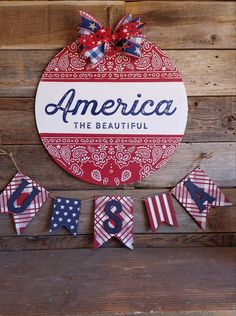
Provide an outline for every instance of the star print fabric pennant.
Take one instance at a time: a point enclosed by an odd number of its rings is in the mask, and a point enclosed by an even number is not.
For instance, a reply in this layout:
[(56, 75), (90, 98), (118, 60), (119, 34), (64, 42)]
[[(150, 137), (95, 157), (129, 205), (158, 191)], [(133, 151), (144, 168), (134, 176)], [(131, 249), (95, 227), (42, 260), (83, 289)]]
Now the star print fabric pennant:
[(119, 240), (126, 245), (129, 249), (133, 249), (133, 200), (128, 196), (100, 196), (95, 199), (95, 208), (94, 231), (94, 248), (96, 249), (101, 246), (106, 242), (113, 237), (117, 238)]
[(194, 219), (200, 227), (204, 230), (206, 229), (206, 222), (211, 206), (216, 206), (214, 207), (223, 206), (228, 206), (232, 205), (232, 204), (215, 183), (209, 177), (202, 169), (196, 168), (175, 187), (172, 191), (173, 194), (177, 199)]
[(54, 201), (53, 209), (52, 214), (50, 226), (50, 232), (52, 232), (63, 226), (73, 235), (77, 235), (79, 219), (80, 213), (81, 201), (77, 199), (65, 198), (61, 197), (57, 197)]
[(172, 202), (171, 198), (169, 193), (164, 193), (158, 195), (152, 196), (145, 199), (145, 204), (152, 232), (153, 233), (155, 233), (156, 229), (162, 224), (160, 223), (166, 223), (172, 226), (174, 226), (178, 227), (177, 219), (176, 216)]
[(27, 176), (20, 172), (18, 172), (7, 186), (0, 196), (0, 213), (11, 213), (15, 226), (18, 236), (22, 233), (43, 204), (47, 199), (49, 194), (46, 190), (33, 180)]

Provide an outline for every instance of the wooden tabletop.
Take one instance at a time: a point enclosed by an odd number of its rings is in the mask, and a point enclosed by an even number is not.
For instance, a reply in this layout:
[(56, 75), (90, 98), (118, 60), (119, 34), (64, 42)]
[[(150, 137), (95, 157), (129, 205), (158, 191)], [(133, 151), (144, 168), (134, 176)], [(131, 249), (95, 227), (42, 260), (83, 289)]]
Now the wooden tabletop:
[(36, 251), (2, 252), (0, 257), (1, 275), (0, 315), (23, 316), (45, 315), (49, 316), (72, 315), (129, 315), (142, 315), (146, 313), (157, 316), (159, 312), (179, 312), (184, 312), (191, 316), (193, 312), (201, 312), (214, 311), (223, 316), (228, 311), (236, 309), (235, 292), (236, 269), (235, 264), (235, 250), (231, 248), (206, 248), (161, 248), (157, 249), (139, 248), (133, 251), (124, 248), (102, 249), (96, 250), (86, 249), (50, 251)]

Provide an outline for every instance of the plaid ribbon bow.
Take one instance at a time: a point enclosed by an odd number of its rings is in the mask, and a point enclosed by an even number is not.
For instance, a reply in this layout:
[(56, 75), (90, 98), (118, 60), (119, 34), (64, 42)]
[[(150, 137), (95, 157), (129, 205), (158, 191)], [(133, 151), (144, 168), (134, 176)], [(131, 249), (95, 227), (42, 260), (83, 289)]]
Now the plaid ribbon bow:
[(108, 51), (113, 52), (117, 49), (124, 52), (124, 53), (137, 58), (141, 57), (141, 44), (143, 43), (145, 36), (138, 31), (143, 27), (144, 23), (140, 22), (140, 16), (133, 19), (131, 14), (123, 17), (117, 25), (113, 34), (111, 33), (110, 29), (105, 27), (91, 16), (84, 12), (80, 10), (81, 22), (78, 31), (81, 36), (78, 38), (78, 42), (82, 45), (82, 54), (86, 57), (90, 58), (91, 63), (94, 64), (98, 63), (104, 56)]

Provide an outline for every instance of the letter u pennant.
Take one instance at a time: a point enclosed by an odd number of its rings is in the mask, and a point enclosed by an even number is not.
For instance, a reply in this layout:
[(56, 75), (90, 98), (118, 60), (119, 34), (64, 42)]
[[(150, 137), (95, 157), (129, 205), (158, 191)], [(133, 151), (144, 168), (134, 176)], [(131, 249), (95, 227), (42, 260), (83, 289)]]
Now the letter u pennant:
[(36, 182), (27, 176), (20, 172), (18, 172), (7, 186), (3, 192), (0, 196), (0, 213), (12, 213), (14, 223), (18, 235), (22, 233), (26, 227), (38, 211), (39, 209), (48, 198), (48, 192)]
[(232, 205), (232, 204), (223, 193), (204, 171), (199, 168), (196, 168), (175, 187), (172, 192), (177, 199), (185, 208), (188, 212), (202, 229), (205, 230), (207, 217), (209, 213), (211, 206), (228, 206)]
[(128, 248), (133, 249), (133, 200), (128, 196), (101, 196), (95, 198), (95, 208), (94, 231), (94, 248), (96, 249), (113, 237), (117, 238), (119, 240), (127, 246)]

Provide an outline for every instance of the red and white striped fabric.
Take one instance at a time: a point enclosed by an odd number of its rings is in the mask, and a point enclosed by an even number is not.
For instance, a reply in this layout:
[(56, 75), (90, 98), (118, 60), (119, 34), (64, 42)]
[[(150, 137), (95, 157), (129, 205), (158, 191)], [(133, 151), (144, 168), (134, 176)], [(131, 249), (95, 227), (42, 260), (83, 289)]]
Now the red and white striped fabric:
[[(127, 246), (128, 248), (133, 249), (133, 201), (131, 197), (127, 196), (103, 196), (99, 197), (96, 197), (95, 202), (95, 209), (94, 232), (94, 248), (96, 249), (113, 237), (117, 238), (119, 240)], [(111, 228), (115, 227), (115, 223), (105, 212), (105, 207), (108, 202), (113, 200), (117, 201), (121, 203), (122, 209), (120, 213), (116, 213), (116, 207), (111, 208), (111, 212), (117, 216), (122, 222), (122, 227), (120, 231), (114, 234), (108, 233), (104, 228), (104, 222), (108, 220), (108, 224)]]
[[(48, 192), (36, 182), (27, 176), (20, 172), (18, 172), (7, 186), (3, 192), (0, 196), (0, 213), (12, 213), (14, 224), (15, 222), (15, 227), (18, 235), (22, 233), (25, 228), (26, 227), (42, 205), (48, 198)], [(20, 184), (22, 179), (26, 179), (29, 184), (22, 192), (19, 198), (16, 200), (15, 205), (16, 207), (21, 205), (25, 199), (32, 191), (33, 187), (37, 187), (40, 191), (36, 196), (31, 203), (24, 212), (19, 214), (13, 213), (8, 209), (7, 202), (13, 193), (17, 188)]]
[(155, 233), (156, 229), (164, 222), (170, 225), (178, 227), (178, 225), (176, 215), (173, 206), (171, 198), (169, 193), (163, 193), (165, 194), (154, 195), (156, 196), (149, 197), (145, 199), (145, 203), (148, 216), (152, 232), (153, 233)]
[[(172, 193), (185, 208), (198, 224), (201, 228), (205, 230), (206, 226), (206, 220), (211, 206), (228, 206), (233, 205), (217, 186), (202, 169), (196, 168), (186, 177), (174, 188), (172, 189)], [(212, 203), (206, 201), (204, 204), (206, 207), (202, 213), (195, 202), (191, 197), (191, 195), (184, 184), (189, 178), (196, 186), (202, 189), (208, 194), (215, 199)]]

